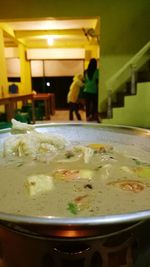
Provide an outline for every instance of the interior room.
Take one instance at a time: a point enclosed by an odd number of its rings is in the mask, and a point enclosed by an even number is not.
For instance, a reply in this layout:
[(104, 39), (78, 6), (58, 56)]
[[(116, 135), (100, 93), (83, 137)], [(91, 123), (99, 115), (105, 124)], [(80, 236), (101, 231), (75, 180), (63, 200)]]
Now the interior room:
[[(9, 92), (9, 88), (11, 84), (18, 86), (19, 93), (47, 93), (54, 94), (55, 98), (55, 117), (53, 112), (51, 120), (68, 120), (68, 110), (67, 95), (71, 84), (73, 80), (74, 75), (79, 74), (83, 74), (90, 58), (94, 56), (99, 63), (100, 46), (99, 42), (100, 30), (100, 17), (95, 17), (69, 18), (46, 19), (16, 20), (2, 22), (2, 37), (5, 62), (4, 66), (5, 70), (5, 85), (3, 84), (0, 88), (4, 88), (2, 93), (5, 97)], [(47, 119), (44, 113), (40, 119), (40, 115), (36, 114), (36, 121)], [(21, 113), (25, 113), (24, 106), (23, 109)], [(2, 112), (2, 118), (5, 116)], [(57, 111), (64, 111), (62, 113)], [(81, 112), (84, 113), (82, 108)], [(19, 106), (16, 108), (19, 110)]]
[[(66, 75), (60, 71), (62, 76), (57, 79), (54, 72), (55, 68), (53, 68), (53, 73), (49, 73), (44, 68), (48, 68), (49, 60), (54, 60), (58, 72), (57, 58), (62, 64), (67, 59), (69, 65), (71, 60), (80, 61), (80, 68), (86, 69), (91, 56), (97, 58), (99, 66), (98, 112), (104, 124), (120, 124), (145, 128), (149, 128), (149, 116), (143, 116), (150, 113), (147, 101), (149, 94), (149, 33), (146, 28), (149, 22), (148, 4), (146, 0), (143, 2), (129, 3), (124, 6), (118, 3), (111, 5), (108, 0), (104, 5), (96, 1), (92, 10), (88, 1), (86, 8), (80, 3), (81, 10), (79, 10), (77, 2), (74, 6), (74, 13), (66, 0), (64, 6), (59, 3), (57, 8), (49, 3), (50, 15), (47, 10), (47, 6), (33, 3), (31, 5), (31, 9), (27, 11), (27, 4), (21, 6), (17, 4), (17, 8), (9, 13), (10, 5), (3, 7), (3, 11), (0, 15), (1, 25), (1, 56), (3, 57), (1, 63), (1, 73), (3, 73), (1, 81), (1, 91), (7, 94), (10, 82), (14, 80), (19, 82), (19, 77), (8, 77), (8, 69), (15, 61), (15, 71), (20, 72), (21, 83), (18, 84), (20, 92), (25, 93), (31, 93), (32, 87), (37, 87), (35, 83), (35, 77), (31, 78), (31, 65), (38, 64), (39, 73), (32, 76), (39, 75), (38, 86), (35, 90), (47, 90), (51, 91), (56, 90), (56, 95), (59, 95), (60, 85), (64, 84), (65, 89), (61, 91), (65, 94), (62, 98), (56, 97), (56, 108), (66, 109), (66, 96), (72, 73)], [(48, 47), (47, 45), (48, 33), (52, 36), (56, 36), (54, 44), (51, 39)], [(52, 49), (52, 47), (58, 50), (53, 50), (51, 55), (46, 55), (44, 50)], [(51, 22), (51, 26), (38, 25), (43, 21), (47, 21)], [(67, 55), (65, 53), (67, 47), (68, 53), (70, 49), (79, 49)], [(59, 49), (63, 49), (63, 56), (57, 55)], [(58, 85), (54, 89), (53, 78)], [(72, 67), (66, 68), (73, 72)], [(139, 100), (144, 102), (139, 105)], [(17, 73), (11, 73), (11, 75), (17, 75)], [(48, 80), (50, 75), (52, 81)], [(23, 24), (26, 25), (23, 31)], [(133, 108), (136, 106), (138, 109)]]

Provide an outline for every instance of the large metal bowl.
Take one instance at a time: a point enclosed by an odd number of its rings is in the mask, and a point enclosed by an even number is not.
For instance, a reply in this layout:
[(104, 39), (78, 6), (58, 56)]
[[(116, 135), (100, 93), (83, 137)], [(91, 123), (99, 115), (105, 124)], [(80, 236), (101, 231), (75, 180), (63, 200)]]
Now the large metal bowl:
[[(45, 236), (66, 237), (75, 237), (94, 236), (98, 235), (101, 236), (110, 235), (116, 232), (129, 229), (150, 218), (150, 209), (124, 214), (120, 214), (103, 216), (89, 217), (67, 218), (36, 217), (23, 216), (4, 213), (0, 213), (1, 224), (6, 224), (11, 227), (20, 231), (27, 233), (29, 232), (36, 235), (41, 234)], [(44, 124), (36, 125), (37, 131), (61, 134), (70, 141), (75, 142), (80, 142), (84, 143), (91, 142), (106, 142), (104, 143), (110, 142), (122, 145), (130, 145), (150, 152), (150, 130), (123, 126), (114, 126), (92, 123), (50, 123), (48, 124)], [(4, 139), (10, 135), (10, 129), (0, 130), (0, 144), (3, 143)]]

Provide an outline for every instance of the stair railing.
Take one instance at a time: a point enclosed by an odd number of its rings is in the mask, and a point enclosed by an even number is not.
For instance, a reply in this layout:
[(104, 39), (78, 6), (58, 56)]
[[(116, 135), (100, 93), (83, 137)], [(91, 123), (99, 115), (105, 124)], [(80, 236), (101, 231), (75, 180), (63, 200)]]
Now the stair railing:
[(116, 92), (120, 85), (121, 85), (125, 82), (130, 78), (131, 80), (131, 94), (135, 94), (136, 92), (136, 71), (149, 60), (150, 60), (150, 52), (149, 54), (150, 48), (150, 41), (136, 54), (116, 73), (108, 80), (106, 84), (107, 88), (107, 106), (108, 108), (107, 113), (108, 114), (110, 119), (112, 116), (112, 111), (109, 110), (112, 108), (112, 95)]
[(133, 65), (131, 65), (131, 93), (132, 95), (136, 94), (136, 67)]
[(107, 118), (110, 118), (108, 119), (112, 118), (112, 90), (108, 90), (108, 96), (107, 109)]

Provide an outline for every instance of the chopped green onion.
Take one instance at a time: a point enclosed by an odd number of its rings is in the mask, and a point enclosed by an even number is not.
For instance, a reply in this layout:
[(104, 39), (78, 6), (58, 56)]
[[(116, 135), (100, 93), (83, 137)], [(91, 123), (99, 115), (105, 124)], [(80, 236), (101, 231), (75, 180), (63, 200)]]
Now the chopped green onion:
[(143, 165), (150, 166), (149, 163), (143, 162), (135, 158), (133, 158), (133, 159), (137, 165)]
[(17, 164), (17, 167), (19, 167), (23, 165), (23, 163), (21, 162)]
[(76, 215), (78, 212), (78, 207), (76, 203), (71, 202), (69, 203), (68, 204), (68, 208), (67, 208), (71, 213)]

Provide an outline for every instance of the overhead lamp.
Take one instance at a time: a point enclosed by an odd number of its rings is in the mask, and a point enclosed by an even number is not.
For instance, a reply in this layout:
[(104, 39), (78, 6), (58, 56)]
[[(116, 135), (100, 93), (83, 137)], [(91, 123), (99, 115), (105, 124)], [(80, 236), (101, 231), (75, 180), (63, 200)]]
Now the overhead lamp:
[(54, 41), (55, 40), (51, 37), (48, 37), (47, 40), (48, 45), (53, 45)]

